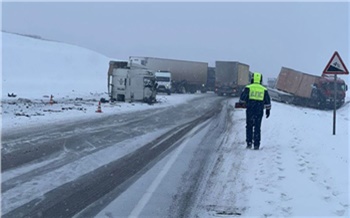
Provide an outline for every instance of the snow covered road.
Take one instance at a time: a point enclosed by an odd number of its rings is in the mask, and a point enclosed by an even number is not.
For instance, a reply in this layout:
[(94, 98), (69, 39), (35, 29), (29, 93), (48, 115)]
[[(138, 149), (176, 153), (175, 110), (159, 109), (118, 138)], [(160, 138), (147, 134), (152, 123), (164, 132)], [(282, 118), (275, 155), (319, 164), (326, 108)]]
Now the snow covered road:
[[(98, 188), (101, 183), (95, 184), (97, 179), (92, 179), (96, 174), (100, 178), (108, 178), (113, 180), (113, 174), (121, 178), (120, 184), (128, 180), (137, 173), (154, 158), (142, 157), (147, 146), (151, 148), (153, 156), (157, 157), (170, 146), (178, 140), (197, 124), (185, 128), (181, 126), (196, 118), (202, 118), (207, 112), (216, 113), (220, 108), (219, 103), (222, 99), (211, 96), (205, 96), (197, 98), (190, 102), (174, 107), (163, 109), (146, 110), (141, 113), (131, 113), (120, 116), (110, 116), (90, 121), (79, 122), (69, 125), (61, 125), (43, 128), (16, 132), (12, 134), (3, 135), (3, 145), (2, 164), (3, 174), (2, 189), (4, 217), (11, 217), (26, 214), (33, 216), (37, 214), (71, 216), (118, 186), (115, 180), (104, 187)], [(126, 155), (131, 155), (135, 152), (142, 152), (133, 159), (127, 161), (139, 163), (143, 158), (147, 161), (137, 168), (130, 164), (126, 164), (131, 168), (120, 167), (126, 162), (118, 159)], [(68, 213), (63, 213), (67, 208), (57, 209), (58, 205), (70, 200), (75, 202), (76, 198), (88, 198), (91, 200), (78, 204), (69, 204), (71, 208)], [(96, 161), (96, 157), (107, 153), (105, 152), (113, 152), (116, 165), (108, 166), (111, 162), (105, 161)], [(76, 184), (90, 184), (89, 189), (92, 193), (75, 189), (71, 190), (66, 188), (81, 186)], [(162, 146), (155, 145), (156, 139), (163, 134), (167, 135), (170, 139), (163, 139)], [(52, 199), (58, 200), (51, 208), (46, 207), (47, 201), (56, 202)], [(169, 134), (169, 130), (175, 134), (182, 133), (174, 140)], [(128, 170), (133, 173), (123, 177), (123, 172)], [(207, 119), (214, 115), (206, 115), (203, 119)], [(86, 193), (88, 196), (82, 197), (80, 193)], [(127, 146), (127, 153), (122, 151)], [(88, 162), (93, 159), (94, 165)], [(68, 193), (68, 197), (64, 197), (64, 193)], [(49, 182), (52, 178), (58, 178), (53, 181)], [(160, 152), (154, 152), (160, 147)], [(87, 164), (90, 167), (82, 167)], [(108, 184), (108, 179), (104, 180)], [(106, 171), (107, 166), (110, 170)]]

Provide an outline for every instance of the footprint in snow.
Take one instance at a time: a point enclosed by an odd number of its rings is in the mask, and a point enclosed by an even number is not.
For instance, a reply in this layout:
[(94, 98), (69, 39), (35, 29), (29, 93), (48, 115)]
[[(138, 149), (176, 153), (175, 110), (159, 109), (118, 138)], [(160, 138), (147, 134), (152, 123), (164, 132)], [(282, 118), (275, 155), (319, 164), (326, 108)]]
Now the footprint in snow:
[(260, 188), (259, 187), (260, 191), (265, 192), (267, 192), (267, 189), (265, 188)]
[(293, 198), (288, 196), (287, 194), (283, 193), (280, 194), (280, 199), (283, 201), (289, 201), (293, 199)]
[(303, 163), (300, 163), (298, 165), (301, 167), (303, 167), (307, 164)]
[(323, 197), (324, 201), (329, 202), (331, 201), (331, 197), (327, 195)]
[(285, 176), (280, 176), (279, 175), (278, 180), (282, 180), (285, 179)]
[(334, 213), (338, 216), (344, 216), (346, 211), (347, 210), (340, 209), (341, 210), (338, 210)]
[(317, 180), (318, 179), (314, 176), (311, 176), (310, 179), (311, 181), (316, 182)]
[(285, 214), (289, 216), (292, 215), (292, 207), (285, 207), (283, 208), (282, 209), (282, 210)]

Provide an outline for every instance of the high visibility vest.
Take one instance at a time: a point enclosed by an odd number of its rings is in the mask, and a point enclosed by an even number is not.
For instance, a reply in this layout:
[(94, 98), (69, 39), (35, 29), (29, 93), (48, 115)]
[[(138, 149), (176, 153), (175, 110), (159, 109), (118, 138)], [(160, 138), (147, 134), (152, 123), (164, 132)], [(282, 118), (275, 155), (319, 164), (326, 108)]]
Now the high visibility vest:
[(249, 89), (249, 100), (253, 100), (262, 101), (264, 100), (264, 96), (266, 88), (263, 86), (259, 84), (251, 84), (247, 86)]

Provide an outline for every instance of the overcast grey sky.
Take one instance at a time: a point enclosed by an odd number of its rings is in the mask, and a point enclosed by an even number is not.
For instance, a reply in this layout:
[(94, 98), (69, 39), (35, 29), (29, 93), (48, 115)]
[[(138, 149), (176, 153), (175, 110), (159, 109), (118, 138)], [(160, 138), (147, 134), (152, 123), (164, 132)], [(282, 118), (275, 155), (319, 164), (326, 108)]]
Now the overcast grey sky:
[(178, 2), (171, 3), (167, 2), (139, 3), (115, 2), (100, 3), (84, 2), (34, 3), (4, 2), (2, 6), (2, 30), (21, 33), (38, 35), (42, 37), (74, 44), (94, 50), (113, 59), (126, 59), (130, 56), (148, 56), (208, 62), (210, 66), (214, 66), (216, 60), (225, 60), (238, 61), (249, 64), (252, 71), (259, 71), (268, 77), (277, 76), (282, 66), (288, 67), (313, 74), (320, 75), (334, 52), (338, 51), (349, 70), (349, 8), (349, 2), (332, 3), (278, 2), (251, 2), (247, 3), (237, 2), (216, 3), (212, 2), (200, 3)]

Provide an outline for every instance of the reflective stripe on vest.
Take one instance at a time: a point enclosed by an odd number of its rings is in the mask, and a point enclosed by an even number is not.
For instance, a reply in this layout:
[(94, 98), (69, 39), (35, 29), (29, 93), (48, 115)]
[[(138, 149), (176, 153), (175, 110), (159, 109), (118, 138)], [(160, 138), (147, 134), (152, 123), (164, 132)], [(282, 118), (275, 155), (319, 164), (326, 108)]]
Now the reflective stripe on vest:
[(266, 88), (263, 86), (259, 84), (251, 84), (247, 86), (249, 89), (249, 98), (250, 100), (254, 100), (263, 101), (264, 99), (264, 95)]

